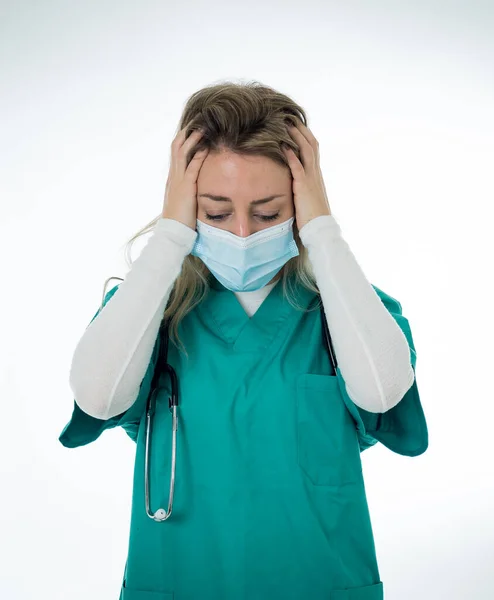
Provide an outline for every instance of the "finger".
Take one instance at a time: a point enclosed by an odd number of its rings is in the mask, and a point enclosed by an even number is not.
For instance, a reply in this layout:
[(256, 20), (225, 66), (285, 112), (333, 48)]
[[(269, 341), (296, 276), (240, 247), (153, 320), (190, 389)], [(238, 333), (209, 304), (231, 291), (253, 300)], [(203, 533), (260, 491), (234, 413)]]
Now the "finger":
[(182, 173), (187, 169), (187, 158), (191, 150), (199, 141), (203, 134), (203, 130), (197, 130), (192, 133), (189, 136), (182, 144), (178, 149), (175, 149), (175, 158), (174, 162), (179, 171)]
[(297, 127), (302, 133), (308, 141), (312, 147), (316, 150), (319, 146), (319, 142), (318, 141), (310, 129), (299, 120), (297, 122)]
[(306, 127), (299, 119), (296, 126), (289, 127), (289, 132), (296, 138), (300, 145), (302, 147), (308, 144), (311, 148), (314, 154), (314, 157), (317, 157), (319, 152), (319, 144), (317, 140), (308, 127)]
[(288, 146), (284, 145), (282, 147), (290, 167), (293, 177), (301, 176), (304, 172), (304, 168), (302, 164), (293, 150), (293, 149)]
[(209, 148), (204, 148), (195, 153), (188, 166), (185, 173), (185, 176), (195, 182), (197, 180), (198, 174), (209, 151)]
[(204, 135), (203, 129), (197, 129), (190, 133), (186, 139), (184, 137), (181, 144), (178, 148), (178, 152), (187, 153), (193, 145), (197, 143), (200, 138)]
[(182, 144), (185, 139), (187, 129), (189, 128), (192, 122), (191, 120), (187, 125), (177, 131), (171, 145), (172, 149)]
[[(187, 131), (189, 131), (193, 123), (192, 119), (187, 125), (180, 130), (175, 137), (172, 143), (172, 151), (176, 152), (182, 147), (185, 142), (189, 139), (191, 134), (187, 138)], [(196, 129), (193, 133), (200, 131), (200, 129)]]
[(289, 127), (289, 132), (292, 137), (297, 144), (302, 161), (302, 165), (306, 168), (312, 166), (315, 162), (314, 150), (309, 143), (302, 133), (295, 127)]

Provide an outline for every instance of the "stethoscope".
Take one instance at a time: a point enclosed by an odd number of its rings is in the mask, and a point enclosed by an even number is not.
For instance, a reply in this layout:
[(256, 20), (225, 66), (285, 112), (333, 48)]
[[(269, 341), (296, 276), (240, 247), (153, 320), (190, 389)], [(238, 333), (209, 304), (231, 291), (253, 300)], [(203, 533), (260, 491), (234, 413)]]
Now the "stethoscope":
[[(145, 483), (145, 504), (147, 516), (157, 522), (166, 521), (172, 513), (175, 485), (178, 415), (179, 395), (177, 374), (171, 365), (167, 364), (169, 338), (168, 333), (168, 322), (163, 320), (160, 326), (158, 337), (159, 348), (158, 357), (154, 371), (151, 386), (152, 391), (149, 395), (146, 408), (145, 443), (145, 463), (144, 467)], [(152, 427), (153, 425), (152, 419), (155, 413), (156, 397), (159, 392), (158, 384), (162, 373), (167, 373), (170, 379), (171, 391), (168, 401), (172, 419), (172, 436), (171, 465), (169, 495), (167, 510), (159, 508), (153, 513), (150, 507), (149, 472), (149, 458)], [(320, 315), (323, 333), (323, 341), (331, 362), (334, 374), (336, 374), (337, 364), (331, 337), (324, 312), (324, 308), (321, 301), (320, 306)], [(110, 280), (115, 279), (124, 280), (117, 277), (112, 277), (106, 280), (104, 290)], [(104, 291), (102, 304), (106, 295)]]

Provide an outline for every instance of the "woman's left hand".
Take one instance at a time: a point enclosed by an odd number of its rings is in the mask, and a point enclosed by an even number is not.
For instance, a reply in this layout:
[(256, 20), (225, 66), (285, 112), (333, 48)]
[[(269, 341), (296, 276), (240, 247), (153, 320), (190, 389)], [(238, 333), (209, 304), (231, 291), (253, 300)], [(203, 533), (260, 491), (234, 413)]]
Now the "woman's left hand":
[(300, 150), (302, 163), (297, 157), (294, 151), (290, 148), (282, 147), (290, 167), (293, 178), (293, 192), (297, 227), (299, 231), (303, 226), (316, 217), (331, 214), (325, 187), (319, 163), (319, 143), (309, 129), (297, 118), (297, 126), (287, 125), (288, 130)]

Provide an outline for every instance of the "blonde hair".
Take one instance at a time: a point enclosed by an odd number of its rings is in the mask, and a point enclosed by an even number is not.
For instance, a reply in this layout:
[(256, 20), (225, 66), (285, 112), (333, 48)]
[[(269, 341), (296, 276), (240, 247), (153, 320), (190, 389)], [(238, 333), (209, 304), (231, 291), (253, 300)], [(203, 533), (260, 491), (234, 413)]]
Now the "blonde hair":
[[(243, 155), (265, 156), (290, 169), (281, 147), (282, 142), (291, 147), (300, 160), (299, 149), (286, 130), (286, 123), (295, 123), (295, 118), (300, 119), (307, 127), (307, 119), (304, 109), (286, 95), (258, 82), (236, 83), (229, 81), (223, 83), (206, 86), (190, 96), (186, 103), (176, 133), (188, 124), (187, 137), (196, 129), (203, 128), (205, 133), (187, 156), (187, 167), (196, 152), (207, 147), (211, 153), (224, 149)], [(212, 274), (199, 258), (190, 254), (185, 257), (181, 271), (173, 287), (162, 318), (168, 320), (170, 338), (175, 345), (183, 347), (178, 334), (179, 323), (208, 293)], [(284, 295), (293, 306), (300, 309), (295, 300), (295, 286), (301, 285), (319, 294), (305, 247), (301, 242), (295, 222), (292, 230), (300, 255), (288, 261), (280, 271)], [(133, 236), (125, 245), (125, 259), (130, 269), (132, 263), (130, 255), (132, 246), (136, 239), (152, 230), (162, 215), (160, 214)]]

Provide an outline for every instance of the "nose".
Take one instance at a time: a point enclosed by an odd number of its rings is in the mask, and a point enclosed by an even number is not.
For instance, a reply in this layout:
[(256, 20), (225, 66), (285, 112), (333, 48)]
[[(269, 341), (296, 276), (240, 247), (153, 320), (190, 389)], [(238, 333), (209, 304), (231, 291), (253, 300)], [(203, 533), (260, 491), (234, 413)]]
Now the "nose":
[(243, 238), (247, 237), (253, 233), (252, 226), (249, 217), (246, 215), (238, 215), (232, 228), (231, 232), (238, 236)]

